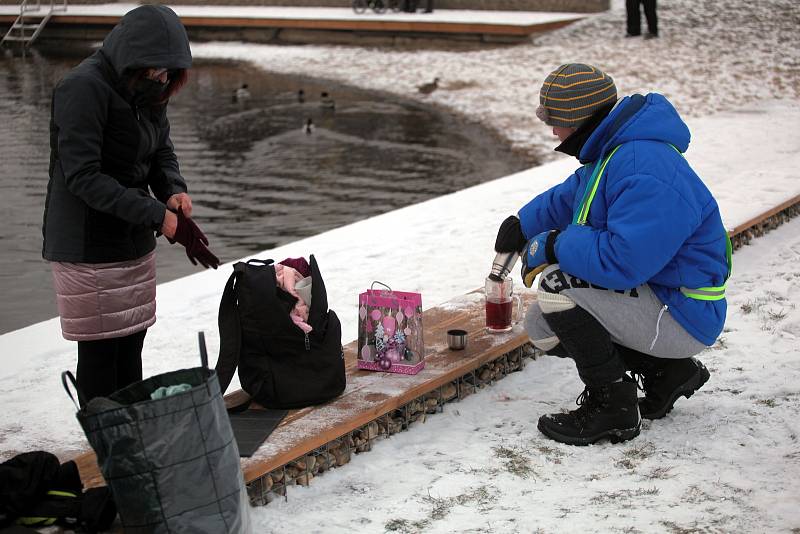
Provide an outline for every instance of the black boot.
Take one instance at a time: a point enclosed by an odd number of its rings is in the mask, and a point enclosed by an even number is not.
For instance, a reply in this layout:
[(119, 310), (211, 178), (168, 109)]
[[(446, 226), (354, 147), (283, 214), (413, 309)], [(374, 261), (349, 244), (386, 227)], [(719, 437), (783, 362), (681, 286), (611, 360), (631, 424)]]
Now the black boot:
[(700, 361), (694, 358), (671, 359), (654, 357), (623, 346), (618, 346), (618, 350), (623, 357), (626, 367), (632, 375), (631, 381), (635, 381), (646, 395), (639, 400), (639, 406), (642, 417), (648, 419), (658, 419), (662, 418), (671, 411), (676, 400), (681, 396), (689, 398), (706, 383), (710, 376), (709, 371)]
[(602, 386), (587, 386), (576, 401), (580, 408), (570, 412), (545, 415), (538, 420), (538, 429), (549, 438), (569, 445), (589, 445), (606, 438), (615, 443), (632, 439), (640, 433), (641, 421), (637, 404), (637, 393), (636, 384), (624, 381)]

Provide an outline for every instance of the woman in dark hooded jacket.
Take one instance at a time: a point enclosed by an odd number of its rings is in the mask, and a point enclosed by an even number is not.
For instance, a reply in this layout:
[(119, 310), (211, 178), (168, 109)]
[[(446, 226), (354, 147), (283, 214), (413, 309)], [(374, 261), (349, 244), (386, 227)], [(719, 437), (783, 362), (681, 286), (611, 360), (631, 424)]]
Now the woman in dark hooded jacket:
[(166, 6), (143, 5), (127, 13), (105, 38), (102, 48), (66, 74), (53, 91), (50, 130), (51, 158), (43, 228), (43, 257), (52, 264), (63, 337), (78, 342), (77, 381), (86, 398), (103, 396), (142, 378), (141, 352), (147, 328), (155, 322), (155, 232), (161, 232), (172, 242), (182, 243), (191, 262), (216, 268), (220, 261), (207, 249), (208, 241), (191, 219), (192, 204), (170, 140), (166, 108), (169, 99), (186, 83), (192, 58), (186, 31), (177, 15)]

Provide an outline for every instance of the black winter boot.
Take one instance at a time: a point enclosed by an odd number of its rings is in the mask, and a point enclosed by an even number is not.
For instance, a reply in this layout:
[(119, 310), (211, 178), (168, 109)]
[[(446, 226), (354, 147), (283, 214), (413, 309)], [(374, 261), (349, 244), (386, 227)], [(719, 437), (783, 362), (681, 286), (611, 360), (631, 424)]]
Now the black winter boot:
[(609, 438), (612, 444), (634, 438), (640, 433), (641, 421), (637, 404), (637, 393), (636, 384), (624, 381), (602, 386), (586, 387), (576, 401), (580, 408), (570, 412), (545, 415), (538, 420), (538, 429), (548, 437), (556, 441), (572, 445), (587, 445), (592, 444), (604, 438)]
[(698, 360), (692, 357), (680, 359), (659, 358), (648, 355), (623, 346), (618, 346), (618, 350), (623, 357), (627, 369), (631, 372), (632, 378), (627, 380), (635, 382), (646, 395), (638, 401), (642, 418), (650, 419), (660, 419), (672, 410), (675, 402), (681, 396), (689, 398), (708, 381), (710, 374), (706, 367)]

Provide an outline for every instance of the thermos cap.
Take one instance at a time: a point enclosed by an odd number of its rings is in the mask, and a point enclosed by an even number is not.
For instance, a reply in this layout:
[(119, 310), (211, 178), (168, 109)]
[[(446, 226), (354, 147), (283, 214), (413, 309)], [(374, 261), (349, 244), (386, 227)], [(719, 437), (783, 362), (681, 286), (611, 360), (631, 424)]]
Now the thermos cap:
[(519, 258), (519, 254), (515, 252), (499, 252), (496, 256), (493, 262), (489, 278), (496, 281), (501, 281), (505, 279), (513, 268)]

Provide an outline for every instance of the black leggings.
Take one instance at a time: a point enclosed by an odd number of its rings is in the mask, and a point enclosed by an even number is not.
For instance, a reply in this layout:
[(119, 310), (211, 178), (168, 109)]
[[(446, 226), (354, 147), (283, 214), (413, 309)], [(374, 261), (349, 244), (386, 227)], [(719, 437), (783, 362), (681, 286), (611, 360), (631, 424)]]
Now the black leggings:
[(87, 402), (94, 397), (107, 396), (117, 390), (142, 379), (142, 361), (141, 356), (143, 344), (147, 329), (124, 337), (78, 342), (78, 360), (76, 378), (77, 384)]

